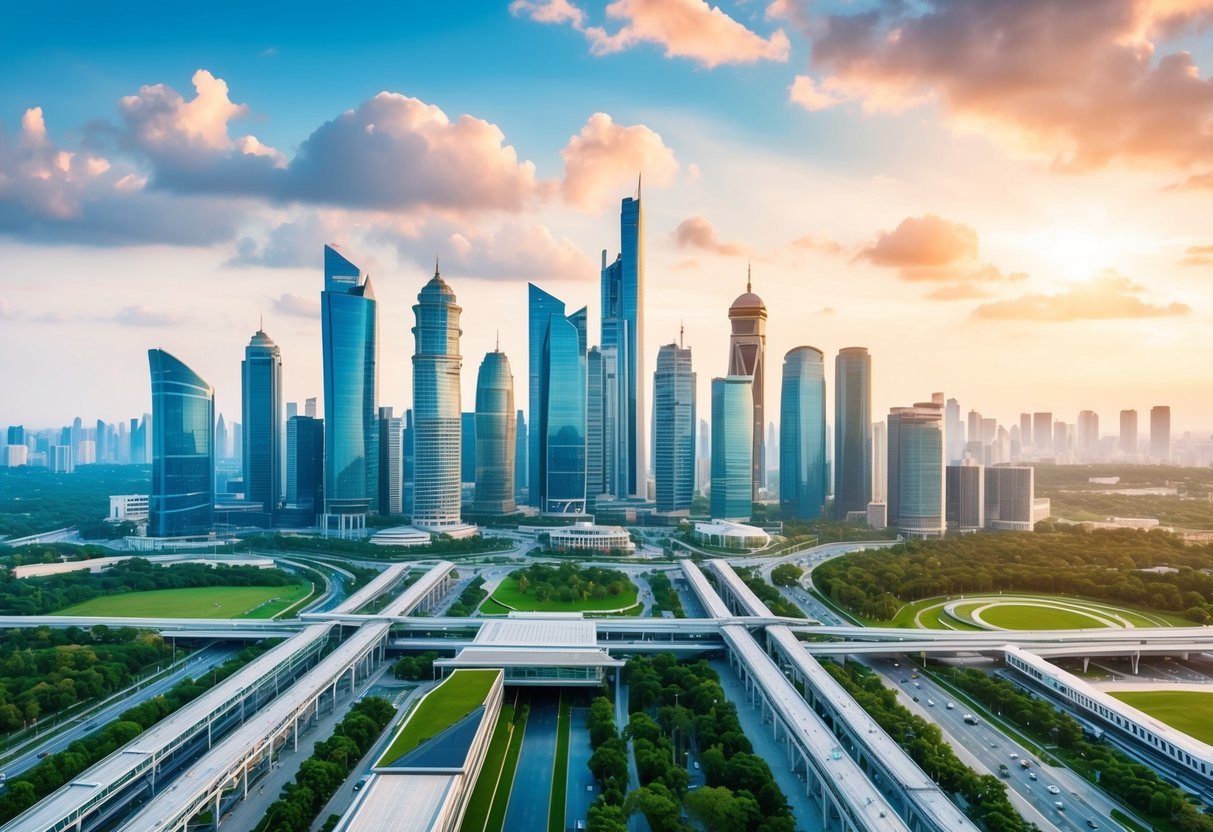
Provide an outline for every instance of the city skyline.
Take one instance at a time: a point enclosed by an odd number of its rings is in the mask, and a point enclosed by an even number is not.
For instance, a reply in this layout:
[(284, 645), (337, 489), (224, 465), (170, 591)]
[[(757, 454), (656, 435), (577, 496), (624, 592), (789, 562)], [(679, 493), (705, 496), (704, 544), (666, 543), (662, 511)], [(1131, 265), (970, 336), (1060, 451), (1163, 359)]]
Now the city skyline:
[[(55, 38), (24, 40), (0, 65), (28, 81), (0, 90), (3, 170), (15, 184), (0, 197), (0, 246), (13, 273), (55, 275), (55, 281), (0, 285), (0, 352), (22, 355), (13, 383), (40, 396), (0, 401), (0, 424), (68, 425), (85, 401), (108, 422), (150, 409), (139, 366), (150, 343), (187, 357), (216, 388), (216, 409), (232, 418), (239, 410), (239, 348), (261, 312), (287, 363), (283, 400), (300, 401), (321, 392), (316, 299), (310, 288), (316, 246), (343, 242), (376, 281), (382, 307), (381, 401), (402, 408), (411, 398), (406, 311), (436, 250), (451, 281), (468, 287), (466, 355), (489, 352), (497, 319), (525, 316), (524, 283), (531, 278), (598, 317), (598, 252), (616, 245), (615, 207), (643, 173), (646, 198), (646, 340), (668, 342), (685, 319), (687, 344), (706, 357), (727, 349), (719, 312), (743, 288), (745, 259), (753, 258), (755, 290), (769, 305), (768, 350), (778, 356), (808, 339), (829, 355), (854, 342), (867, 345), (875, 361), (873, 413), (940, 389), (1008, 424), (1021, 411), (1098, 412), (1106, 432), (1119, 410), (1171, 406), (1173, 435), (1213, 428), (1207, 385), (1213, 351), (1206, 182), (1209, 136), (1193, 93), (1209, 85), (1179, 66), (1213, 61), (1204, 21), (1168, 27), (1165, 11), (1126, 1), (1131, 13), (1086, 28), (1076, 62), (1044, 85), (1043, 97), (1067, 89), (1092, 108), (1111, 101), (1093, 66), (1127, 32), (1154, 48), (1131, 77), (1174, 88), (1175, 135), (1168, 140), (1137, 98), (1116, 114), (1116, 128), (1096, 138), (1051, 110), (1035, 120), (989, 88), (963, 97), (956, 57), (934, 77), (908, 69), (900, 89), (889, 70), (898, 55), (879, 50), (867, 74), (838, 56), (805, 62), (810, 44), (791, 5), (722, 7), (731, 55), (645, 26), (646, 37), (622, 37), (627, 20), (607, 19), (615, 47), (594, 51), (583, 33), (604, 21), (601, 7), (573, 4), (583, 29), (538, 11), (545, 2), (474, 10), (457, 23), (442, 9), (410, 9), (391, 18), (420, 34), (403, 54), (370, 26), (373, 10), (354, 4), (338, 41), (358, 30), (359, 63), (329, 77), (330, 57), (318, 61), (307, 12), (284, 27), (254, 15), (242, 36), (222, 37), (207, 19), (166, 37), (164, 53), (145, 49), (146, 21), (133, 20), (104, 47), (93, 43), (93, 13), (81, 6)], [(374, 178), (375, 168), (316, 173), (360, 129), (378, 123), (400, 140), (423, 135), (438, 157), (392, 159), (427, 174), (411, 192)], [(455, 43), (482, 49), (481, 68), (424, 72)], [(521, 82), (554, 93), (575, 84), (578, 94), (544, 112), (510, 94)], [(914, 13), (881, 8), (875, 26), (941, 24), (930, 4)], [(493, 175), (477, 186), (435, 163), (445, 160), (484, 161)], [(982, 44), (982, 22), (996, 23), (997, 9), (982, 10), (955, 37)], [(502, 332), (502, 352), (522, 357), (526, 333)], [(840, 30), (846, 8), (815, 13), (825, 32)], [(698, 380), (701, 402), (719, 368), (705, 367)], [(1047, 23), (1026, 11), (1020, 22), (1031, 33)], [(998, 182), (996, 201), (968, 184)], [(641, 381), (652, 377), (656, 352), (648, 349)], [(503, 53), (500, 32), (524, 48)], [(470, 402), (475, 390), (466, 373), (461, 396)], [(1000, 69), (1014, 76), (1013, 50)], [(47, 348), (13, 353), (31, 341)]]

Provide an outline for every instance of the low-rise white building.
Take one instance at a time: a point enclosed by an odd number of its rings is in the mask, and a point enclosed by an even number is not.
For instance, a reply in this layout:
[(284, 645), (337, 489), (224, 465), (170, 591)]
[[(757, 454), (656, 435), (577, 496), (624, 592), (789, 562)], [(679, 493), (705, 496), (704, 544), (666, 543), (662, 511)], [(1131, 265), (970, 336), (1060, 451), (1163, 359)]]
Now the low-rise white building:
[(380, 530), (370, 538), (369, 542), (376, 545), (388, 545), (410, 547), (429, 545), (433, 536), (429, 532), (410, 526), (400, 526)]
[(107, 518), (109, 522), (117, 523), (128, 520), (137, 523), (146, 523), (149, 516), (149, 495), (143, 494), (141, 495), (111, 495), (109, 514)]
[(751, 551), (764, 548), (770, 544), (770, 537), (768, 533), (757, 527), (724, 520), (714, 519), (708, 522), (700, 521), (695, 523), (692, 530), (692, 539), (698, 543), (736, 551)]
[(550, 548), (557, 551), (571, 551), (580, 550), (606, 552), (617, 550), (633, 552), (636, 548), (628, 532), (623, 527), (597, 525), (593, 523), (577, 523), (571, 526), (553, 527), (547, 531)]

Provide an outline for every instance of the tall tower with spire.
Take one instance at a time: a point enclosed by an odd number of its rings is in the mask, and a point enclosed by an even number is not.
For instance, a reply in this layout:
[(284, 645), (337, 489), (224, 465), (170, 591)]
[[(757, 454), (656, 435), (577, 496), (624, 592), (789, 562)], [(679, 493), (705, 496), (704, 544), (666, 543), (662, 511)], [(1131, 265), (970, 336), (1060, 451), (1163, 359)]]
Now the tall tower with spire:
[(748, 265), (746, 291), (733, 302), (728, 313), (731, 325), (728, 376), (750, 376), (752, 380), (753, 418), (752, 490), (754, 499), (758, 498), (760, 489), (766, 486), (764, 396), (764, 376), (767, 311), (762, 299), (752, 292), (752, 270)]
[(415, 346), (413, 358), (413, 409), (415, 422), (413, 523), (419, 528), (440, 533), (460, 526), (461, 470), (462, 437), (459, 339), (461, 335), (459, 324), (461, 310), (452, 289), (441, 278), (436, 259), (434, 276), (420, 291), (417, 304), (413, 306)]
[(275, 513), (283, 499), (282, 372), (281, 350), (260, 327), (246, 347), (242, 367), (243, 467), (246, 501), (260, 503), (267, 514)]

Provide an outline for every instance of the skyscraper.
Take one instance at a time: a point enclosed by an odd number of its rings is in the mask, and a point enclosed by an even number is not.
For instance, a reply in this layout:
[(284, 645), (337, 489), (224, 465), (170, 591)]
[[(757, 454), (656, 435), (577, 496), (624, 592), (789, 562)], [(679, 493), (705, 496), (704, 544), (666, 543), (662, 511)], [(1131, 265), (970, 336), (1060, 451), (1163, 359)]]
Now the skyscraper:
[(731, 326), (728, 376), (749, 376), (753, 379), (752, 390), (752, 448), (751, 455), (752, 477), (752, 499), (758, 499), (759, 489), (765, 487), (765, 455), (764, 376), (767, 310), (760, 297), (753, 293), (750, 274), (748, 270), (746, 291), (735, 300), (728, 311)]
[(513, 513), (516, 509), (514, 476), (517, 421), (514, 404), (513, 377), (507, 356), (498, 349), (486, 354), (480, 366), (477, 379), (475, 410), (475, 510), (478, 514), (501, 515)]
[(979, 530), (985, 526), (985, 468), (981, 463), (971, 459), (965, 459), (961, 464), (946, 466), (946, 520), (947, 528), (964, 532)]
[(649, 424), (646, 418), (645, 387), (642, 378), (645, 367), (644, 336), (644, 237), (642, 205), (638, 186), (636, 197), (622, 199), (620, 216), (621, 250), (616, 260), (608, 266), (605, 249), (602, 254), (601, 285), (601, 348), (604, 355), (613, 350), (616, 370), (613, 396), (616, 431), (613, 440), (613, 452), (604, 452), (604, 463), (609, 460), (615, 472), (607, 476), (609, 492), (618, 497), (646, 498), (648, 457), (646, 449), (646, 440)]
[(474, 483), (476, 479), (477, 455), (477, 441), (476, 430), (477, 420), (475, 411), (465, 411), (460, 414), (461, 434), (460, 467), (460, 477), (462, 483)]
[(803, 346), (792, 349), (785, 355), (782, 374), (779, 446), (780, 450), (779, 475), (780, 505), (785, 518), (815, 519), (821, 516), (824, 510), (827, 488), (826, 450), (825, 385), (823, 355), (816, 347)]
[(260, 503), (267, 514), (274, 514), (283, 498), (281, 477), (283, 466), (282, 417), (282, 366), (280, 349), (260, 327), (246, 347), (242, 367), (242, 416), (245, 434), (242, 463), (246, 501)]
[(287, 420), (286, 433), (286, 503), (289, 508), (298, 509), (313, 519), (323, 508), (324, 458), (324, 425), (320, 420), (304, 416), (294, 416)]
[(885, 503), (887, 499), (888, 473), (887, 464), (888, 453), (887, 436), (887, 427), (885, 421), (874, 421), (872, 425), (872, 440), (871, 444), (872, 462), (872, 502)]
[(752, 462), (754, 426), (753, 417), (754, 406), (752, 393), (753, 379), (748, 375), (732, 375), (712, 380), (712, 444), (710, 513), (714, 519), (747, 520), (751, 517), (753, 501), (753, 466)]
[(1171, 427), (1170, 406), (1153, 406), (1150, 412), (1150, 441), (1151, 455), (1156, 462), (1170, 463)]
[(930, 403), (920, 403), (910, 407), (892, 408), (888, 418), (888, 523), (902, 533), (912, 536), (931, 536), (943, 534), (945, 525), (945, 501), (943, 419), (942, 408)]
[(459, 323), (461, 309), (451, 288), (442, 280), (436, 264), (434, 276), (422, 289), (413, 308), (416, 323), (412, 330), (415, 337), (415, 351), (412, 358), (415, 431), (414, 461), (415, 469), (413, 525), (427, 530), (440, 531), (461, 525), (461, 404), (459, 339), (461, 334)]
[(838, 519), (845, 519), (849, 512), (865, 512), (872, 493), (871, 424), (871, 358), (866, 348), (853, 347), (840, 350), (836, 358), (835, 375), (834, 514)]
[(310, 418), (317, 418), (317, 397), (310, 397), (305, 399), (304, 415)]
[(1021, 448), (1025, 449), (1033, 446), (1033, 418), (1031, 413), (1021, 413), (1019, 417), (1020, 439)]
[(402, 506), (403, 512), (411, 517), (414, 510), (415, 482), (415, 427), (413, 409), (407, 408), (405, 414), (402, 435)]
[(529, 446), (528, 427), (524, 410), (518, 409), (516, 419), (515, 452), (515, 496), (516, 502), (520, 502), (528, 485), (527, 479), (529, 467), (528, 462), (528, 452)]
[[(335, 516), (340, 531), (365, 525), (365, 514), (377, 508), (378, 476), (378, 429), (377, 406), (378, 380), (378, 324), (377, 305), (369, 276), (327, 244), (324, 248), (325, 287), (321, 295), (325, 416), (325, 514)], [(330, 521), (325, 517), (326, 530)]]
[(956, 463), (963, 457), (966, 436), (964, 426), (960, 419), (960, 407), (957, 399), (950, 398), (946, 400), (945, 413), (945, 424), (948, 458), (949, 462)]
[(148, 535), (154, 537), (177, 537), (209, 534), (213, 527), (214, 482), (214, 392), (210, 385), (175, 357), (161, 349), (150, 349), (149, 354), (152, 395), (152, 483), (149, 505)]
[(530, 502), (546, 513), (584, 513), (586, 505), (586, 397), (587, 387), (585, 307), (566, 317), (564, 302), (529, 283), (530, 410)]
[[(603, 352), (596, 346), (587, 350), (587, 418), (586, 422), (587, 436), (586, 440), (587, 500), (591, 503), (602, 495), (607, 494), (608, 473), (604, 461), (604, 453), (609, 445), (613, 446), (613, 437), (609, 441), (603, 428), (607, 423), (613, 424), (614, 413), (607, 413), (604, 404), (608, 397), (603, 374)], [(612, 372), (611, 384), (613, 389), (615, 380)]]
[(696, 377), (693, 370), (691, 349), (672, 343), (659, 348), (654, 379), (654, 434), (656, 509), (660, 512), (689, 512), (695, 488)]
[(1031, 432), (1032, 444), (1037, 456), (1050, 456), (1053, 452), (1053, 417), (1051, 412), (1035, 412), (1033, 416), (1032, 428)]
[(1127, 456), (1135, 456), (1137, 452), (1138, 436), (1138, 415), (1136, 410), (1121, 410), (1120, 415), (1120, 421), (1119, 444), (1121, 452)]
[(984, 477), (985, 523), (987, 527), (1000, 530), (1019, 531), (1031, 531), (1034, 526), (1033, 519), (1035, 499), (1034, 490), (1034, 466), (997, 465), (986, 468)]
[(380, 407), (378, 411), (379, 425), (379, 463), (378, 467), (379, 481), (378, 491), (379, 499), (379, 512), (384, 515), (403, 515), (403, 419), (394, 416), (393, 407)]
[[(219, 413), (214, 435), (215, 457), (217, 461), (222, 461), (228, 458), (230, 445), (229, 432), (223, 414)], [(134, 424), (132, 419), (132, 435), (134, 435)]]
[(1087, 461), (1092, 461), (1098, 456), (1099, 448), (1099, 425), (1098, 414), (1090, 410), (1082, 410), (1078, 415), (1076, 445), (1076, 450), (1080, 459)]

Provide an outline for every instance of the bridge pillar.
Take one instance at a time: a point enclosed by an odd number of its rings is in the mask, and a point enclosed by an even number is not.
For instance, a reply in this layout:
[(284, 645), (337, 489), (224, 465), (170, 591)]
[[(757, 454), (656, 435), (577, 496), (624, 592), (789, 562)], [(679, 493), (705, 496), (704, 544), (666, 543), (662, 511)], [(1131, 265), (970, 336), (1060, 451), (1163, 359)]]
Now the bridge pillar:
[(298, 739), (299, 731), (298, 720), (297, 717), (292, 720), (293, 732), (293, 749), (296, 753), (298, 750)]
[(1082, 663), (1084, 673), (1088, 672), (1089, 664), (1089, 656), (1084, 656), (1082, 660), (1083, 664)]
[(1139, 671), (1140, 650), (1132, 654), (1130, 658), (1131, 660), (1132, 674), (1137, 675)]
[(221, 795), (221, 790), (215, 794), (213, 813), (213, 829), (218, 830), (220, 821)]

